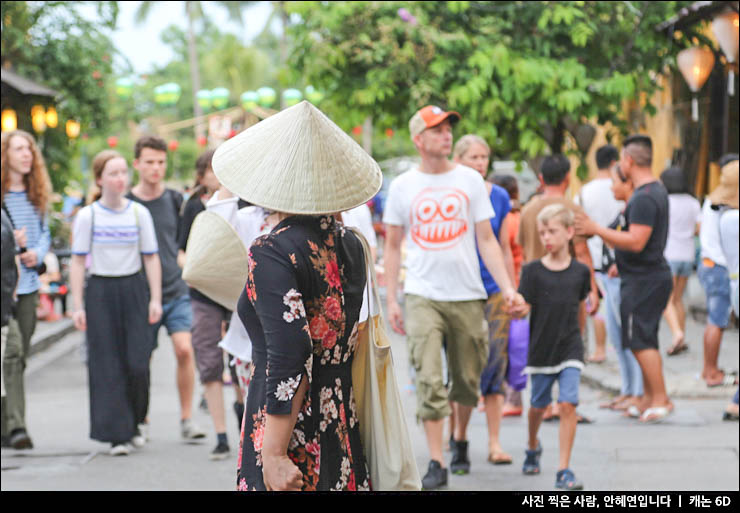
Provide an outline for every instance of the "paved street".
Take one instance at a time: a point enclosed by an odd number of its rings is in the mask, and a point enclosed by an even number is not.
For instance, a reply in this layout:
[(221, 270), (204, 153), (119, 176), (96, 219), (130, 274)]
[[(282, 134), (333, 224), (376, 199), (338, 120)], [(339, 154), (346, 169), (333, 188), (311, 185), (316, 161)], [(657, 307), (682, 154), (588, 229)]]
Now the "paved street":
[[(233, 490), (237, 452), (237, 425), (230, 407), (234, 390), (227, 390), (227, 427), (233, 458), (218, 462), (208, 461), (208, 455), (216, 443), (207, 413), (196, 407), (195, 420), (210, 432), (206, 442), (188, 445), (180, 440), (179, 417), (174, 380), (175, 361), (171, 345), (162, 330), (159, 348), (152, 359), (151, 443), (127, 457), (112, 457), (107, 454), (108, 446), (88, 439), (89, 422), (86, 368), (80, 357), (81, 333), (72, 333), (31, 359), (27, 380), (28, 425), (36, 447), (30, 451), (2, 450), (2, 490)], [(615, 354), (610, 350), (607, 365), (588, 365), (586, 374), (592, 386), (582, 385), (580, 410), (596, 420), (595, 424), (579, 426), (571, 465), (588, 490), (738, 490), (738, 422), (722, 422), (721, 415), (735, 388), (708, 389), (694, 377), (701, 363), (701, 327), (692, 320), (689, 327), (691, 351), (665, 361), (669, 381), (685, 393), (674, 396), (676, 412), (665, 424), (645, 426), (611, 411), (599, 410), (598, 403), (608, 398), (614, 371)], [(523, 476), (521, 470), (526, 433), (526, 417), (504, 419), (501, 432), (503, 447), (515, 457), (513, 466), (493, 466), (486, 462), (487, 429), (483, 412), (474, 412), (470, 428), (472, 473), (468, 476), (451, 476), (448, 490), (552, 490), (557, 463), (558, 423), (544, 423), (541, 432), (543, 473), (538, 476)], [(415, 398), (408, 388), (407, 360), (403, 338), (393, 335), (393, 355), (421, 474), (425, 472), (428, 461), (423, 430), (413, 419)], [(720, 359), (723, 368), (738, 369), (738, 331), (726, 332)], [(667, 347), (669, 334), (664, 325), (661, 334), (662, 348)]]

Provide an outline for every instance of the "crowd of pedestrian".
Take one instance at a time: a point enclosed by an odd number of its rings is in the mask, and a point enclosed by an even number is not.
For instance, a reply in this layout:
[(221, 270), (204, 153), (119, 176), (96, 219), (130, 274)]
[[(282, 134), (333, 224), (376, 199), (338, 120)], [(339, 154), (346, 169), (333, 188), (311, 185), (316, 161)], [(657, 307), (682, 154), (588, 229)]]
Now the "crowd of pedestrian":
[[(90, 438), (110, 445), (110, 455), (123, 456), (149, 443), (150, 361), (165, 327), (175, 354), (181, 438), (187, 442), (208, 436), (192, 419), (197, 373), (217, 441), (209, 457), (219, 461), (232, 455), (226, 431), (225, 381), (234, 383), (233, 409), (241, 432), (237, 484), (239, 489), (372, 489), (358, 427), (351, 379), (351, 360), (368, 306), (362, 299), (369, 280), (358, 235), (344, 227), (355, 226), (369, 242), (371, 260), (383, 268), (390, 328), (406, 337), (416, 396), (416, 415), (425, 432), (429, 463), (420, 485), (430, 491), (446, 486), (449, 473), (470, 474), (468, 426), (476, 405), (486, 414), (488, 462), (499, 466), (515, 463), (514, 448), (501, 446), (502, 417), (527, 414), (528, 430), (522, 464), (523, 474), (538, 474), (544, 450), (538, 434), (542, 422), (559, 418), (560, 442), (556, 488), (570, 490), (584, 488), (570, 464), (578, 425), (593, 422), (578, 411), (580, 375), (585, 365), (604, 362), (607, 338), (616, 352), (621, 378), (620, 394), (600, 406), (649, 424), (664, 421), (676, 408), (667, 393), (657, 333), (663, 317), (672, 334), (667, 358), (689, 351), (683, 295), (695, 269), (708, 299), (701, 376), (709, 387), (737, 386), (738, 376), (717, 367), (720, 345), (733, 311), (738, 315), (738, 155), (723, 157), (720, 184), (699, 205), (681, 168), (671, 167), (654, 176), (652, 140), (644, 135), (631, 135), (618, 148), (608, 144), (596, 149), (597, 174), (571, 199), (571, 162), (562, 154), (547, 155), (539, 165), (539, 193), (522, 206), (515, 177), (490, 174), (492, 154), (486, 140), (472, 133), (453, 143), (453, 128), (462, 115), (430, 105), (413, 114), (408, 127), (421, 164), (392, 180), (383, 208), (384, 242), (381, 253), (367, 203), (379, 190), (380, 171), (375, 162), (342, 138), (331, 120), (311, 121), (318, 132), (304, 133), (278, 123), (299, 125), (315, 114), (309, 107), (238, 137), (199, 156), (194, 164), (196, 180), (188, 197), (165, 185), (168, 147), (162, 138), (147, 135), (136, 141), (132, 166), (139, 181), (132, 187), (128, 161), (115, 150), (103, 150), (91, 161), (95, 193), (73, 216), (69, 286), (73, 325), (84, 332), (89, 386)], [(31, 134), (18, 130), (2, 134), (2, 447), (34, 448), (25, 421), (24, 371), (40, 305), (48, 309), (49, 280), (39, 267), (50, 250), (49, 212), (50, 182), (42, 155)], [(213, 282), (185, 282), (182, 269), (205, 250), (193, 234), (207, 213), (228, 223), (249, 253), (241, 298), (223, 302)], [(737, 392), (723, 418), (738, 420)], [(317, 137), (332, 141), (332, 148), (312, 149)], [(588, 355), (588, 323), (593, 324), (594, 351)], [(529, 381), (530, 405), (525, 409), (520, 395)], [(279, 137), (286, 138), (284, 155), (275, 155)]]

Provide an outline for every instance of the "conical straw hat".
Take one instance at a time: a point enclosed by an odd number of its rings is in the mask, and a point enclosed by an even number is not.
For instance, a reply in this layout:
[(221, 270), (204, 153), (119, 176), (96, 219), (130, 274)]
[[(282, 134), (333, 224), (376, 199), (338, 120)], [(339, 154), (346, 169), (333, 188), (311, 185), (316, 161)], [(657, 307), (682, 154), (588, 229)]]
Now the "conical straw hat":
[(357, 143), (311, 103), (303, 101), (298, 104), (269, 117), (221, 144), (213, 155), (212, 166), (218, 179), (225, 187), (245, 200), (269, 210), (287, 213), (313, 215), (340, 212), (363, 204), (378, 192), (382, 184), (382, 174), (379, 166)]
[(248, 252), (236, 231), (226, 220), (214, 212), (204, 211), (197, 215), (193, 223), (187, 244), (187, 255), (182, 277), (189, 285), (229, 310), (235, 310), (237, 302), (247, 282), (248, 270)]

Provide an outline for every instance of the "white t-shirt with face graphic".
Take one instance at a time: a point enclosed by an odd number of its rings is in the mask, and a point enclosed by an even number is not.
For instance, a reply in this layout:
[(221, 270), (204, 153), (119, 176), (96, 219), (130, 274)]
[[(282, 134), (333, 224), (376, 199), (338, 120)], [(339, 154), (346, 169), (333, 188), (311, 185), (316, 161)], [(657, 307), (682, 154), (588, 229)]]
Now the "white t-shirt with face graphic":
[(383, 217), (384, 223), (403, 227), (407, 246), (405, 293), (417, 295), (437, 301), (462, 301), (488, 298), (481, 279), (476, 249), (475, 224), (495, 216), (483, 178), (475, 170), (459, 164), (451, 171), (440, 174), (423, 173), (414, 168), (397, 177), (390, 186)]

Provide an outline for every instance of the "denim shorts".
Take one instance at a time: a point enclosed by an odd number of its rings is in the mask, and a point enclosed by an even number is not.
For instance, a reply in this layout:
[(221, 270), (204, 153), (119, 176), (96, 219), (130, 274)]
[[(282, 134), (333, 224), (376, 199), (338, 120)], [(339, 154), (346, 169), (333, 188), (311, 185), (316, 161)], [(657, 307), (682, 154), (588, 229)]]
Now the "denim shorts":
[(712, 267), (707, 267), (702, 263), (697, 272), (701, 284), (704, 289), (706, 296), (709, 323), (722, 329), (726, 328), (729, 322), (731, 309), (730, 282), (729, 274), (727, 268), (716, 264)]
[(579, 397), (578, 393), (581, 373), (580, 369), (573, 367), (566, 367), (556, 374), (531, 374), (531, 406), (535, 408), (546, 408), (551, 402), (552, 398), (551, 394), (553, 385), (556, 380), (558, 381), (559, 391), (558, 403), (569, 403), (577, 406), (579, 402)]
[(192, 310), (189, 295), (184, 295), (162, 305), (162, 316), (160, 321), (153, 327), (156, 334), (162, 325), (166, 326), (169, 335), (180, 332), (190, 332), (192, 323)]
[(692, 275), (694, 262), (687, 261), (667, 260), (673, 276), (681, 276), (688, 277)]

